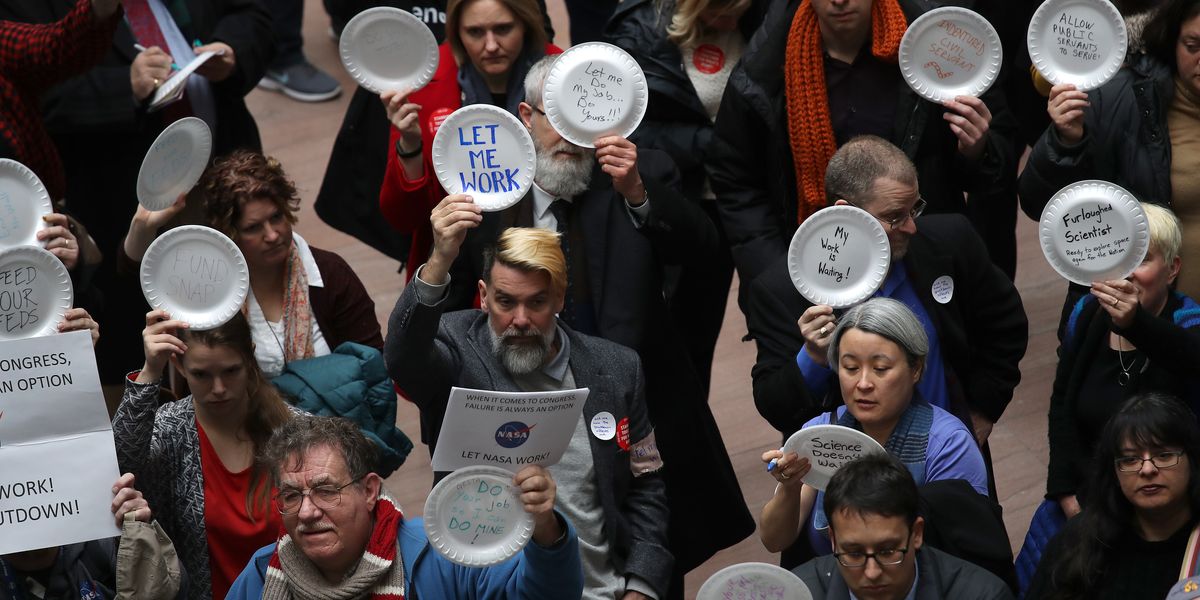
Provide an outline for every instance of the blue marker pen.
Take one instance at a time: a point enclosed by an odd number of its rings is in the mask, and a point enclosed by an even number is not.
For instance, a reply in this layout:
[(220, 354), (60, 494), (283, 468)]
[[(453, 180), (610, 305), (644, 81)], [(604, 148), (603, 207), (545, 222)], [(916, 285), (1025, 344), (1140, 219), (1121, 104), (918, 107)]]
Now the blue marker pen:
[(199, 39), (197, 38), (198, 39), (194, 39), (192, 44), (194, 48), (196, 47), (200, 47), (203, 45)]
[(776, 468), (778, 463), (778, 459), (771, 459), (768, 463), (766, 468), (767, 472), (772, 472)]

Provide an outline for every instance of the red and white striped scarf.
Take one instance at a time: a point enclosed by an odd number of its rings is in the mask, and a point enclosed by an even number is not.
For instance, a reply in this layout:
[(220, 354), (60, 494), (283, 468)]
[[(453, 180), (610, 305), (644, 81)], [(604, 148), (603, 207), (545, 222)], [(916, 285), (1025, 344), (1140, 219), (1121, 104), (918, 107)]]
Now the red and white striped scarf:
[(375, 600), (404, 600), (405, 594), (404, 568), (398, 545), (398, 529), (403, 520), (402, 512), (389, 497), (380, 496), (374, 511), (375, 525), (365, 551), (357, 566), (346, 579), (335, 585), (329, 584), (316, 567), (300, 550), (286, 533), (281, 537), (268, 565), (262, 596), (263, 600), (347, 600), (366, 597)]

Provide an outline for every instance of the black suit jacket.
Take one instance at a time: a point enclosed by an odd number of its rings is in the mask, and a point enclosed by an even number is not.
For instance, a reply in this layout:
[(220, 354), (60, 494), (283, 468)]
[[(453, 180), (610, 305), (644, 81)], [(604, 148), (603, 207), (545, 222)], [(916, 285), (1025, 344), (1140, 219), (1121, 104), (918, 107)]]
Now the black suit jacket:
[[(700, 207), (681, 196), (677, 171), (664, 152), (639, 148), (638, 166), (651, 206), (647, 223), (635, 228), (622, 197), (612, 187), (611, 178), (596, 168), (588, 190), (572, 200), (579, 204), (575, 214), (584, 224), (584, 242), (590, 286), (600, 336), (638, 351), (645, 369), (648, 408), (666, 467), (664, 475), (672, 505), (670, 538), (678, 569), (690, 570), (716, 552), (747, 537), (754, 528), (722, 439), (678, 328), (688, 324), (673, 324), (663, 296), (663, 265), (668, 264), (703, 264), (713, 256), (719, 243), (714, 225)], [(482, 251), (506, 227), (532, 223), (532, 196), (506, 211), (485, 214), (482, 224), (469, 234), (452, 271), (451, 302), (459, 307), (471, 306), (482, 269)]]
[[(928, 215), (916, 220), (918, 232), (912, 237), (904, 262), (913, 288), (935, 324), (947, 373), (953, 412), (965, 418), (967, 409), (980, 413), (994, 421), (1000, 418), (1021, 378), (1019, 363), (1025, 352), (1028, 339), (1028, 323), (1019, 294), (1007, 276), (990, 262), (986, 249), (966, 218), (960, 215)], [(839, 385), (830, 385), (828, 398), (814, 398), (809, 392), (795, 358), (805, 344), (796, 322), (812, 304), (800, 295), (789, 278), (785, 256), (774, 262), (753, 283), (747, 296), (747, 326), (757, 345), (758, 356), (752, 371), (755, 402), (760, 413), (784, 435), (790, 435), (816, 414), (842, 403)], [(946, 305), (933, 300), (931, 288), (934, 281), (945, 274), (954, 280), (953, 296)]]

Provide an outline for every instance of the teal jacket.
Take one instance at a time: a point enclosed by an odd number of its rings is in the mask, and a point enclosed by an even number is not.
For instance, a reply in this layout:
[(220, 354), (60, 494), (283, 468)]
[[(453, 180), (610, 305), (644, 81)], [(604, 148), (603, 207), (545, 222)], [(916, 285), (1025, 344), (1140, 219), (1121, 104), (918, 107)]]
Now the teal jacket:
[(411, 441), (396, 425), (396, 397), (380, 351), (374, 348), (353, 342), (344, 342), (329, 355), (291, 362), (286, 365), (283, 372), (271, 381), (294, 406), (314, 415), (343, 417), (355, 422), (379, 450), (379, 459), (374, 471), (385, 478), (402, 465), (413, 446)]
[[(568, 530), (564, 540), (552, 547), (542, 547), (530, 541), (520, 554), (502, 563), (484, 568), (473, 568), (456, 565), (429, 547), (421, 519), (415, 518), (402, 521), (398, 534), (399, 549), (404, 567), (406, 600), (558, 600), (582, 597), (583, 579), (577, 536), (574, 527), (564, 518)], [(233, 585), (225, 600), (248, 600), (261, 598), (267, 567), (275, 550), (273, 543), (258, 550)]]

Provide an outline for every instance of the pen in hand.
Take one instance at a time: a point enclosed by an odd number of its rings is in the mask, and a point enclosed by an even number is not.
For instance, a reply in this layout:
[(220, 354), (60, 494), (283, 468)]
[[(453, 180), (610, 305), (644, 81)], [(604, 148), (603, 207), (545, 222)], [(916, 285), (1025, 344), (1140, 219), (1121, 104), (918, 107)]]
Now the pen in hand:
[[(140, 52), (144, 52), (148, 49), (141, 45), (135, 43), (133, 47), (136, 51)], [(179, 64), (172, 62), (170, 67), (174, 70), (180, 70)]]

